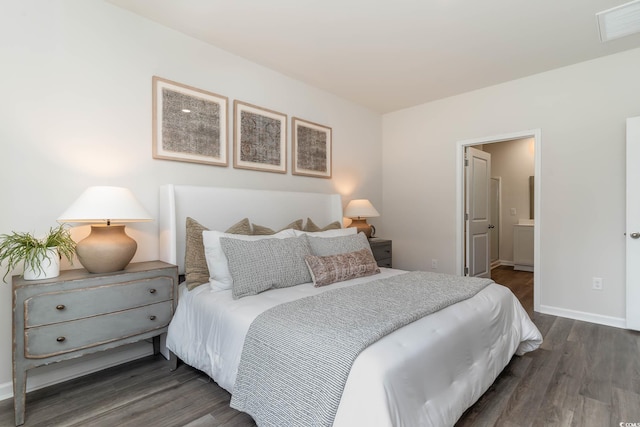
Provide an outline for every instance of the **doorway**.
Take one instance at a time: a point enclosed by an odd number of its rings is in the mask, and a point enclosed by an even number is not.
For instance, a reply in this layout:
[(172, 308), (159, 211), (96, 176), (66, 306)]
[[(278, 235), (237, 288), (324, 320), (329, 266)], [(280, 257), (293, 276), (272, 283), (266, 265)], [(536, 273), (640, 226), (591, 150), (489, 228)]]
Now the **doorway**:
[[(541, 156), (541, 133), (539, 129), (525, 131), (461, 141), (457, 142), (456, 179), (457, 195), (456, 224), (456, 263), (458, 274), (465, 275), (466, 260), (465, 203), (465, 177), (464, 154), (466, 147), (492, 144), (514, 140), (531, 138), (535, 146), (534, 154), (533, 195), (533, 218), (535, 218), (533, 254), (534, 264), (533, 270), (534, 274), (533, 287), (533, 307), (535, 311), (539, 311), (540, 303), (540, 238), (543, 222), (540, 212), (541, 174), (540, 160)], [(503, 222), (505, 224), (504, 213), (509, 207), (503, 204)], [(528, 217), (529, 213), (527, 208), (524, 213)], [(514, 211), (510, 209), (509, 214)], [(518, 215), (517, 210), (514, 215)]]

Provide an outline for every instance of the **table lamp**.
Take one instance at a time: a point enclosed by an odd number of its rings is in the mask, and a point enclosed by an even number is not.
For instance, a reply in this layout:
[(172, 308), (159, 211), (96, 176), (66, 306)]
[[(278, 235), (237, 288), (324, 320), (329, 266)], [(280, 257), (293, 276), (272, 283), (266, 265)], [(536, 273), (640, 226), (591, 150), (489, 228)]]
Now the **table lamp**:
[(354, 199), (349, 202), (344, 211), (344, 215), (352, 219), (352, 223), (347, 227), (356, 227), (358, 232), (364, 232), (369, 239), (372, 235), (372, 226), (367, 223), (366, 218), (381, 216), (368, 199)]
[(121, 224), (115, 225), (111, 223), (142, 222), (151, 221), (152, 217), (140, 204), (130, 190), (120, 187), (97, 186), (87, 188), (80, 196), (56, 221), (63, 223), (92, 223), (90, 235), (76, 244), (76, 253), (81, 264), (91, 273), (105, 273), (123, 270), (129, 264), (137, 249), (137, 243), (125, 233), (125, 225)]

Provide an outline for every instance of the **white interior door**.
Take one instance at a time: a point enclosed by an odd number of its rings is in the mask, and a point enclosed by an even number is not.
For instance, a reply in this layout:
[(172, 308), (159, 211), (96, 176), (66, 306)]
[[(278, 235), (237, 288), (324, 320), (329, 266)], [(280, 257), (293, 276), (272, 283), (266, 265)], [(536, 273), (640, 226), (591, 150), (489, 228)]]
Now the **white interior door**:
[(466, 259), (467, 275), (477, 277), (490, 277), (490, 227), (490, 198), (491, 158), (490, 154), (471, 147), (466, 147), (466, 207), (465, 211), (466, 239)]
[(640, 117), (627, 119), (626, 157), (626, 200), (627, 204), (626, 213), (626, 324), (627, 329), (640, 330), (640, 210), (640, 166), (640, 121)]

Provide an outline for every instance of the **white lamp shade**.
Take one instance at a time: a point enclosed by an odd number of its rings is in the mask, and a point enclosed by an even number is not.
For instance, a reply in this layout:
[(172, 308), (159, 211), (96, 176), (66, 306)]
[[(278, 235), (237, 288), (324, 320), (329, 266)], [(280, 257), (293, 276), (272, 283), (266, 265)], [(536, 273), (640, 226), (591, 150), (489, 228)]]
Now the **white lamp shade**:
[(88, 222), (92, 223), (101, 222), (114, 222), (118, 223), (131, 222), (145, 222), (153, 219), (137, 200), (131, 191), (127, 188), (106, 186), (96, 186), (87, 188), (80, 196), (57, 220), (59, 222), (67, 222), (71, 223), (82, 222)]
[(369, 200), (365, 199), (354, 199), (349, 202), (345, 209), (344, 214), (345, 217), (354, 218), (365, 218), (376, 217), (380, 216), (379, 212), (376, 210)]

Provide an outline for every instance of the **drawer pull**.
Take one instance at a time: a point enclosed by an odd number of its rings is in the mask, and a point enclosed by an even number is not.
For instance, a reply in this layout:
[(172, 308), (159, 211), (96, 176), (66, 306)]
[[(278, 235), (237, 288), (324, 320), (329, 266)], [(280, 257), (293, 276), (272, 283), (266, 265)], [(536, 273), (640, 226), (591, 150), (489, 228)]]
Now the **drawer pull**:
[(63, 336), (61, 336), (57, 338), (56, 341), (61, 343), (65, 341), (67, 339)]
[(156, 320), (156, 316), (155, 315), (151, 315), (150, 317), (149, 315), (149, 319), (152, 321)]
[(150, 290), (149, 288), (149, 292), (152, 294), (155, 294), (156, 293), (156, 289), (152, 288)]
[(60, 304), (56, 306), (56, 309), (59, 310), (64, 310), (66, 308), (64, 304)]

